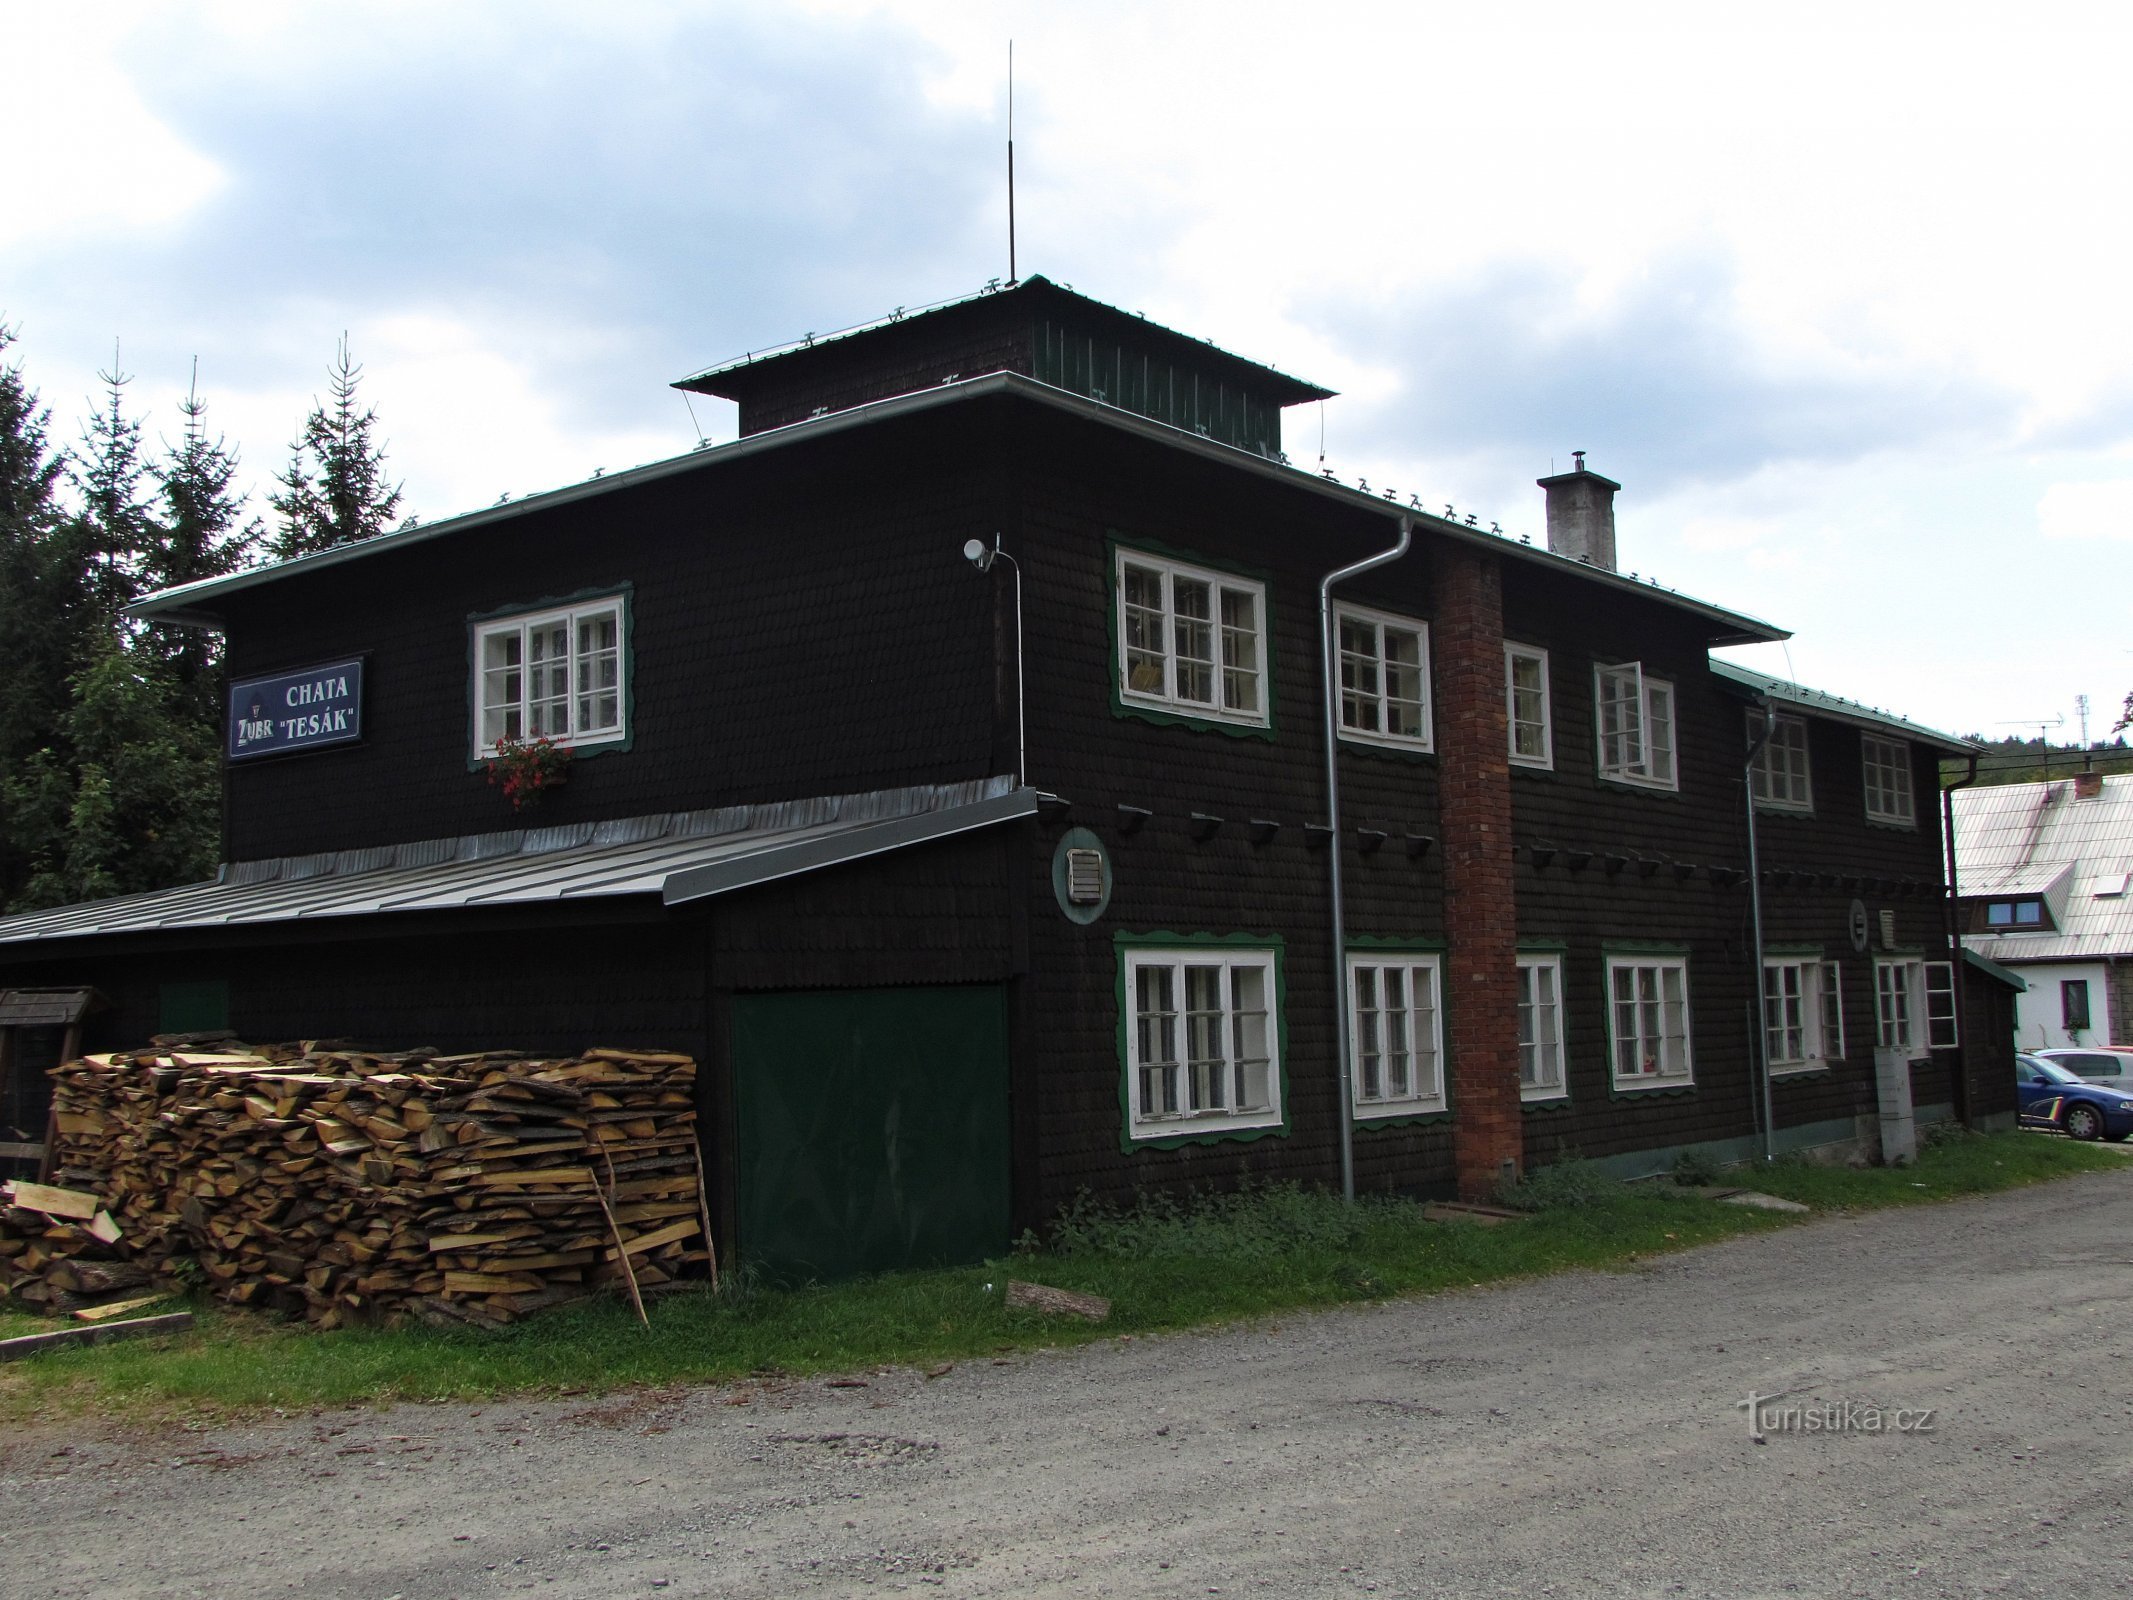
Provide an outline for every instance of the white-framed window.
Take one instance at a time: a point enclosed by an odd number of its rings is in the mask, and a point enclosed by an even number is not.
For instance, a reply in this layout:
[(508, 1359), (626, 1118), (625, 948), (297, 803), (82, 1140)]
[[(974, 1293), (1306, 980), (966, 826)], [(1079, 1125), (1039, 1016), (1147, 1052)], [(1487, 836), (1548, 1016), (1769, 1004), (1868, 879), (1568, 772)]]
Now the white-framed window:
[(1265, 588), (1260, 582), (1122, 549), (1117, 556), (1119, 664), (1121, 698), (1126, 703), (1171, 709), (1191, 715), (1263, 726), (1269, 723), (1265, 678)]
[(1445, 1108), (1440, 995), (1440, 964), (1438, 956), (1405, 954), (1350, 955), (1349, 984), (1352, 1095), (1356, 1117), (1365, 1119), (1439, 1111)]
[(1845, 1053), (1840, 964), (1813, 958), (1778, 957), (1765, 961), (1763, 1002), (1766, 1058), (1773, 1073), (1817, 1071), (1843, 1059)]
[(1517, 1009), (1521, 1098), (1528, 1101), (1559, 1099), (1568, 1095), (1563, 1032), (1562, 958), (1553, 954), (1520, 954), (1517, 959)]
[(1916, 820), (1910, 747), (1907, 743), (1861, 734), (1866, 816), (1871, 820), (1894, 825), (1915, 826)]
[(1675, 768), (1673, 694), (1671, 683), (1645, 674), (1639, 662), (1595, 666), (1600, 773), (1616, 781), (1669, 789), (1678, 787)]
[(1543, 768), (1552, 768), (1552, 727), (1548, 653), (1542, 649), (1511, 643), (1505, 644), (1508, 757), (1515, 764)]
[(1386, 613), (1343, 607), (1336, 610), (1341, 696), (1341, 730), (1343, 738), (1422, 750), (1432, 749), (1428, 624)]
[(1142, 1139), (1279, 1125), (1282, 1120), (1276, 975), (1278, 958), (1273, 950), (1211, 945), (1180, 948), (1134, 948), (1124, 953), (1126, 997), (1129, 1008), (1127, 1075), (1131, 1138)]
[(481, 621), (473, 625), (476, 707), (473, 755), (491, 754), (500, 739), (525, 740), (541, 737), (576, 747), (617, 741), (627, 737), (626, 598), (616, 595), (549, 610)]
[(1910, 1051), (1954, 1047), (1957, 1043), (1955, 977), (1953, 963), (1899, 958), (1876, 960), (1876, 1042), (1878, 1048)]
[[(1812, 793), (1809, 760), (1808, 724), (1800, 718), (1777, 716), (1770, 736), (1758, 751), (1751, 772), (1755, 802), (1763, 809), (1802, 812), (1812, 811)], [(1749, 736), (1751, 740), (1761, 733), (1762, 713), (1752, 711), (1748, 714)]]
[(1687, 991), (1687, 962), (1685, 956), (1615, 955), (1607, 958), (1609, 1031), (1614, 1086), (1623, 1090), (1681, 1086), (1693, 1082)]

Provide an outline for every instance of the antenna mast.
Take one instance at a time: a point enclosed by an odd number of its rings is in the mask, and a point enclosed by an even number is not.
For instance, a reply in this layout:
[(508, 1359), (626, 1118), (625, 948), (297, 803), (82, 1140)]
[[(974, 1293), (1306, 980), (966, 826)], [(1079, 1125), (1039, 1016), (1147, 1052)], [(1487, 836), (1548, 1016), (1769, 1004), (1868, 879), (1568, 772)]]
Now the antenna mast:
[(1007, 283), (1011, 288), (1018, 280), (1016, 257), (1015, 194), (1013, 125), (1013, 44), (1011, 39), (1008, 44), (1007, 107), (1007, 185), (1010, 268)]

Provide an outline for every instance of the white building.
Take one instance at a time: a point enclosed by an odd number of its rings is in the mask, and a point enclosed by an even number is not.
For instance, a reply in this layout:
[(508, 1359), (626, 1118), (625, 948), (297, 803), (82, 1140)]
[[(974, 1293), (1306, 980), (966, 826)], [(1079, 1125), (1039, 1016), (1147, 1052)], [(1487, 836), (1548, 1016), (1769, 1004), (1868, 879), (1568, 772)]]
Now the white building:
[(2027, 978), (2030, 988), (2016, 999), (2016, 1044), (2023, 1049), (2133, 1043), (2133, 896), (2128, 895), (2128, 874), (2133, 871), (2133, 777), (2086, 773), (2059, 780), (1958, 789), (1952, 794), (1960, 925), (1965, 946)]

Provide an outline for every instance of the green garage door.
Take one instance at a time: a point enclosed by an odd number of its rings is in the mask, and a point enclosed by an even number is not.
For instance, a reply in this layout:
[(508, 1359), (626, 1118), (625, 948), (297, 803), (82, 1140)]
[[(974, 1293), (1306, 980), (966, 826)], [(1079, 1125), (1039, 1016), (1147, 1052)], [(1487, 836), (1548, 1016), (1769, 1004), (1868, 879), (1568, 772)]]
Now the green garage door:
[(737, 1122), (739, 1247), (743, 1258), (776, 1280), (834, 1279), (893, 1268), (974, 1261), (1005, 1250), (1010, 1220), (1005, 997), (999, 987), (939, 987), (738, 996), (733, 1005), (733, 1044)]

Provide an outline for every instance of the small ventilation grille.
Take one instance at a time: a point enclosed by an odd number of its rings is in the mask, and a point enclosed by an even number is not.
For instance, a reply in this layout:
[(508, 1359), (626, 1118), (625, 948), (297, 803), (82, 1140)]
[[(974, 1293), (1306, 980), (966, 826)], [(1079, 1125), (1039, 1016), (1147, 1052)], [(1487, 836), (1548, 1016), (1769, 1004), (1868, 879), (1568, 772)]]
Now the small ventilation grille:
[(1066, 853), (1067, 900), (1073, 905), (1097, 905), (1103, 899), (1103, 859), (1100, 850), (1088, 848), (1071, 848)]

